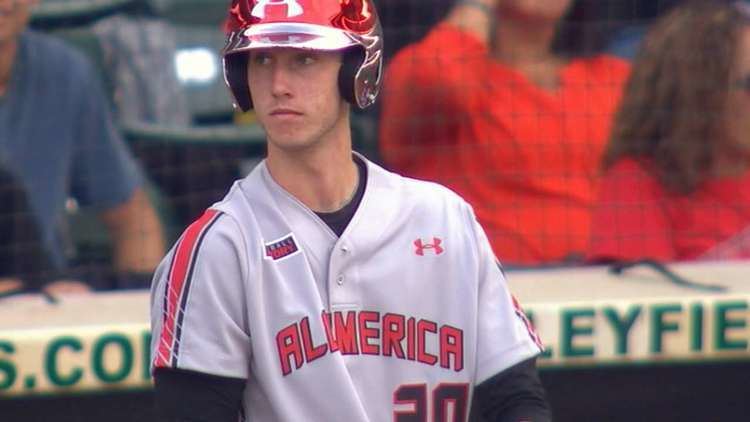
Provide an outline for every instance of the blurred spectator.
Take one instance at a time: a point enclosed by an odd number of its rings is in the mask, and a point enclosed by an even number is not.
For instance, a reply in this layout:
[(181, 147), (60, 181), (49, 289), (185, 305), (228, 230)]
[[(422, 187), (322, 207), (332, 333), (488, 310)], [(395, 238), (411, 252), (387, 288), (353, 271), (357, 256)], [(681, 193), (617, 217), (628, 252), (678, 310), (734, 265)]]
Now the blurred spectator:
[(23, 287), (21, 279), (25, 280), (30, 288), (37, 287), (53, 271), (49, 257), (44, 249), (35, 219), (32, 213), (23, 187), (18, 184), (13, 175), (6, 171), (0, 165), (0, 294), (18, 290)]
[(593, 220), (590, 256), (592, 261), (650, 258), (669, 261), (674, 260), (750, 258), (750, 92), (750, 6), (745, 2), (693, 1), (672, 11), (650, 31), (634, 63), (633, 72), (617, 116), (605, 160), (606, 172)]
[(386, 165), (415, 178), (439, 181), (455, 190), (473, 205), (492, 242), (496, 254), (504, 263), (524, 265), (580, 260), (586, 251), (600, 159), (610, 130), (611, 119), (629, 69), (625, 61), (599, 53), (607, 41), (597, 33), (604, 29), (586, 15), (597, 9), (598, 1), (465, 0), (458, 3), (444, 20), (421, 41), (397, 53), (386, 75), (380, 137), (381, 152)]
[[(95, 207), (110, 231), (114, 248), (114, 269), (120, 273), (149, 273), (155, 268), (164, 249), (160, 223), (142, 187), (142, 180), (139, 170), (113, 126), (99, 80), (83, 57), (59, 41), (25, 29), (30, 11), (37, 0), (0, 0), (0, 162), (24, 191), (38, 227), (39, 235), (53, 267), (61, 271), (67, 267), (69, 255), (66, 249), (66, 201), (71, 195), (82, 205)], [(62, 282), (55, 276), (48, 288), (51, 292), (87, 290), (86, 284), (79, 282)]]
[(148, 123), (172, 126), (187, 126), (191, 124), (191, 117), (185, 93), (178, 80), (175, 62), (177, 47), (175, 28), (166, 20), (154, 17), (146, 1), (137, 2), (125, 13), (121, 13), (99, 20), (92, 28), (99, 39), (104, 53), (104, 61), (112, 81), (116, 116), (122, 123)]

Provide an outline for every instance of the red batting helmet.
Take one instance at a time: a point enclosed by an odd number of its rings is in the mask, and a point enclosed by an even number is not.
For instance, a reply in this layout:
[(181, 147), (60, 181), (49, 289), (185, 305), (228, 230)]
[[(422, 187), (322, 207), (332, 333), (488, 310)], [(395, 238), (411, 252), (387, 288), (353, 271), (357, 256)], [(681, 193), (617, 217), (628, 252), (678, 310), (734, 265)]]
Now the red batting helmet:
[(247, 79), (247, 52), (254, 49), (283, 47), (321, 51), (344, 51), (343, 63), (339, 76), (339, 87), (342, 97), (360, 109), (366, 108), (374, 102), (379, 92), (382, 80), (382, 31), (377, 13), (372, 0), (233, 0), (225, 23), (228, 34), (226, 45), (223, 50), (225, 80), (234, 97), (236, 105), (244, 111), (251, 110), (252, 104)]

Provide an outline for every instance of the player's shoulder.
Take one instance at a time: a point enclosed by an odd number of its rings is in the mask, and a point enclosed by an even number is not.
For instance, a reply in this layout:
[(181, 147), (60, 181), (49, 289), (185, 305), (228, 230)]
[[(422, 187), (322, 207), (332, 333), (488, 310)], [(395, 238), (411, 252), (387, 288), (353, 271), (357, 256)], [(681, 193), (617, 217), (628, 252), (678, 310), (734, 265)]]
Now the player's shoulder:
[(230, 188), (227, 194), (220, 200), (210, 206), (199, 219), (191, 224), (197, 226), (210, 224), (206, 221), (210, 220), (212, 226), (217, 226), (213, 229), (214, 235), (223, 234), (230, 235), (237, 238), (246, 237), (252, 234), (251, 228), (255, 226), (252, 203), (252, 201), (248, 201), (248, 195), (243, 189), (246, 179), (239, 179)]
[(247, 242), (240, 229), (241, 226), (232, 215), (215, 208), (208, 208), (203, 214), (186, 227), (177, 239), (163, 261), (161, 265), (170, 268), (180, 263), (196, 262), (198, 266), (213, 262), (220, 262), (227, 267), (237, 268), (244, 272), (247, 268)]
[(256, 241), (260, 238), (260, 216), (274, 212), (268, 210), (272, 205), (273, 201), (262, 180), (259, 167), (242, 179), (236, 180), (222, 199), (211, 205), (207, 212), (215, 212), (220, 213), (222, 217), (220, 223), (221, 227), (232, 231), (237, 238), (243, 239), (245, 243), (249, 244)]
[(436, 182), (416, 179), (402, 176), (405, 189), (408, 195), (414, 195), (416, 199), (428, 202), (439, 202), (459, 206), (465, 206), (466, 202), (461, 196), (449, 188)]
[(207, 208), (204, 213), (184, 229), (175, 246), (176, 250), (188, 248), (191, 251), (196, 251), (208, 248), (211, 249), (219, 247), (223, 244), (222, 248), (236, 246), (240, 241), (238, 234), (239, 225), (233, 217), (225, 212), (215, 208)]
[(245, 230), (249, 229), (253, 224), (251, 223), (256, 220), (256, 214), (264, 207), (269, 206), (273, 201), (270, 193), (263, 176), (265, 164), (261, 162), (247, 175), (243, 178), (235, 181), (223, 199), (212, 205), (212, 208), (221, 211), (239, 222)]
[(414, 206), (425, 206), (434, 208), (439, 205), (445, 208), (452, 208), (464, 210), (470, 207), (468, 203), (457, 193), (445, 186), (435, 182), (411, 178), (385, 169), (370, 162), (370, 172), (373, 177), (388, 180), (388, 185), (393, 189), (393, 193), (399, 196), (402, 202), (410, 204)]

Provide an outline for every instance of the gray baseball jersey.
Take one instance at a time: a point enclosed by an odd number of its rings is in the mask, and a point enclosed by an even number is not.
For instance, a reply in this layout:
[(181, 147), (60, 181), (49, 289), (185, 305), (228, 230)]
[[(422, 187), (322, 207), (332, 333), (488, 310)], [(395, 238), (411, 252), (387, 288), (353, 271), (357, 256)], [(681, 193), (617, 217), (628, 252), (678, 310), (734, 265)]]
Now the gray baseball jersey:
[(367, 161), (368, 180), (360, 206), (342, 236), (338, 238), (318, 216), (278, 185), (262, 162), (248, 177), (235, 183), (228, 195), (188, 228), (158, 268), (152, 288), (153, 365), (247, 379), (244, 395), (245, 416), (251, 421), (467, 421), (474, 386), (509, 367), (541, 352), (538, 338), (510, 294), (488, 242), (470, 207), (459, 196), (436, 184), (403, 178)]

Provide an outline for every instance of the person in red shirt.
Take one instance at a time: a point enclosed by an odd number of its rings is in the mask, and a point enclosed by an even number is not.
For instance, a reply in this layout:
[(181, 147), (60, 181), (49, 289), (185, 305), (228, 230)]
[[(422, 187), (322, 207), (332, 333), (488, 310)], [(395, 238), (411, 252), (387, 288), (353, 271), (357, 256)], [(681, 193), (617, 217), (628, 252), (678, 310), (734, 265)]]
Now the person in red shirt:
[(704, 259), (750, 259), (750, 100), (750, 3), (691, 2), (676, 9), (657, 24), (647, 36), (642, 50), (633, 64), (633, 72), (615, 121), (612, 138), (605, 156), (606, 171), (593, 218), (591, 244), (588, 256), (590, 261), (633, 260), (647, 258), (669, 261)]
[(421, 41), (400, 51), (390, 64), (385, 79), (379, 143), (384, 164), (408, 176), (436, 181), (455, 190), (473, 205), (480, 221), (486, 229), (498, 259), (510, 265), (533, 265), (566, 261), (573, 257), (582, 258), (588, 244), (591, 211), (595, 198), (598, 171), (613, 114), (629, 71), (628, 63), (611, 56), (585, 53), (581, 45), (562, 49), (567, 19), (579, 6), (571, 0), (528, 1), (520, 0), (463, 0)]

